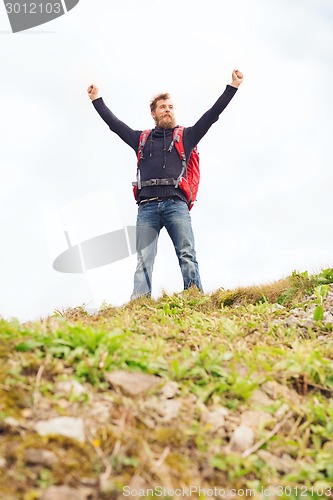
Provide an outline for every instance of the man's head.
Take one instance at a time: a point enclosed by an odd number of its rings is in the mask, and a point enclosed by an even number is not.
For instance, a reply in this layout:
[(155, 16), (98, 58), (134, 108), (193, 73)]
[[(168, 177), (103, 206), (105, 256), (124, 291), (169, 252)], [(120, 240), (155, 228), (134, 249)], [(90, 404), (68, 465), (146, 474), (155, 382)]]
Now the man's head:
[(176, 125), (174, 114), (174, 109), (173, 104), (168, 93), (160, 94), (153, 98), (150, 104), (151, 114), (155, 122), (156, 127), (160, 128), (169, 129), (173, 129)]

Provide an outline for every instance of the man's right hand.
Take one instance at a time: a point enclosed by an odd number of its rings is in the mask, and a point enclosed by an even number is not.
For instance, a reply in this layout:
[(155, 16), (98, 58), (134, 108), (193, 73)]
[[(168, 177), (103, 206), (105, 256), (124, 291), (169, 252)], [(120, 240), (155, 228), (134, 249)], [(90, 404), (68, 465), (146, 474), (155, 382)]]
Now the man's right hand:
[(97, 86), (93, 84), (91, 84), (88, 88), (87, 92), (89, 97), (92, 101), (98, 98), (98, 90), (99, 90)]

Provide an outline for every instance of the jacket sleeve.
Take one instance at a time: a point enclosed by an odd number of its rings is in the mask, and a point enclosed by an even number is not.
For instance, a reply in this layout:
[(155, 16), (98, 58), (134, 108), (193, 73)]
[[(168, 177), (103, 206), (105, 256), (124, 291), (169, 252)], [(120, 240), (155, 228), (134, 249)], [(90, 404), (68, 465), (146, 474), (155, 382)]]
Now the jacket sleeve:
[(136, 131), (132, 129), (127, 125), (116, 117), (105, 104), (101, 97), (92, 101), (93, 104), (96, 110), (104, 121), (106, 122), (112, 132), (116, 133), (123, 141), (131, 147), (137, 152), (140, 135), (142, 131)]
[(227, 85), (225, 90), (216, 102), (194, 125), (190, 127), (186, 127), (187, 138), (192, 148), (198, 143), (207, 132), (213, 123), (214, 123), (218, 120), (220, 115), (229, 103), (234, 96), (237, 91), (237, 88)]

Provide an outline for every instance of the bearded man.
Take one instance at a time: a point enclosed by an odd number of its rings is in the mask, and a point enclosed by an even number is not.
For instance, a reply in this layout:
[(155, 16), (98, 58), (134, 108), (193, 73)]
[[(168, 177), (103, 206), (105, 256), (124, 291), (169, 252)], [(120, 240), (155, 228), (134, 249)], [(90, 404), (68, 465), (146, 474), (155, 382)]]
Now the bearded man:
[[(137, 265), (134, 277), (134, 287), (131, 300), (145, 295), (150, 297), (152, 290), (152, 276), (154, 263), (157, 252), (158, 239), (161, 229), (165, 227), (173, 243), (183, 277), (184, 289), (194, 286), (203, 292), (195, 249), (195, 244), (187, 198), (181, 188), (176, 184), (163, 183), (169, 179), (178, 179), (182, 170), (182, 162), (176, 148), (172, 147), (173, 135), (176, 124), (173, 103), (168, 93), (156, 95), (150, 104), (151, 115), (155, 123), (155, 128), (151, 130), (142, 150), (139, 168), (139, 178), (137, 196), (138, 210), (136, 226), (136, 237)], [(183, 141), (186, 161), (187, 163), (193, 150), (230, 102), (243, 80), (243, 74), (238, 70), (233, 70), (231, 83), (215, 103), (193, 126), (185, 127), (183, 131)], [(99, 94), (98, 87), (93, 84), (88, 87), (88, 94), (96, 110), (112, 131), (116, 134), (138, 154), (140, 138), (143, 131), (134, 130), (115, 116), (108, 108)]]

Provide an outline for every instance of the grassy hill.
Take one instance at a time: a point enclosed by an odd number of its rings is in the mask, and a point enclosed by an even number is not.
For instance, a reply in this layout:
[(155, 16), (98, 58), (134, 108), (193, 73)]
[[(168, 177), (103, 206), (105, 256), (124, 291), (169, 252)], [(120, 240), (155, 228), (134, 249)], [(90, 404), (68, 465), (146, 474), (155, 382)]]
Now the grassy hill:
[(140, 299), (120, 308), (105, 306), (95, 315), (88, 314), (83, 307), (55, 313), (50, 317), (31, 323), (0, 320), (0, 491), (2, 500), (108, 499), (153, 497), (234, 498), (249, 496), (260, 498), (333, 498), (333, 310), (333, 269), (328, 269), (315, 276), (295, 272), (289, 277), (272, 284), (226, 291), (221, 289), (212, 294), (202, 295), (194, 289), (157, 300)]

